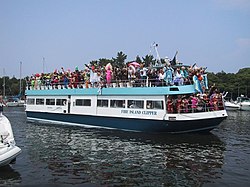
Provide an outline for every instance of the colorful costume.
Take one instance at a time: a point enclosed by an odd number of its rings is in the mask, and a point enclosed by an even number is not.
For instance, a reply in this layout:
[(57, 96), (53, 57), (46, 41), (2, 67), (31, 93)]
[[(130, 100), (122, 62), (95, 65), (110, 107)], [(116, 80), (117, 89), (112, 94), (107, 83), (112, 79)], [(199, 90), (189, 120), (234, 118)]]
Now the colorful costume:
[(109, 68), (106, 72), (106, 79), (108, 86), (111, 82), (112, 74), (112, 72)]
[(167, 69), (165, 66), (164, 69), (164, 79), (167, 84), (172, 84), (173, 82), (173, 73), (174, 69), (173, 71), (172, 67), (168, 66)]
[(195, 90), (196, 90), (202, 94), (203, 94), (203, 90), (202, 89), (201, 84), (197, 76), (195, 75), (193, 75), (193, 83), (194, 81)]

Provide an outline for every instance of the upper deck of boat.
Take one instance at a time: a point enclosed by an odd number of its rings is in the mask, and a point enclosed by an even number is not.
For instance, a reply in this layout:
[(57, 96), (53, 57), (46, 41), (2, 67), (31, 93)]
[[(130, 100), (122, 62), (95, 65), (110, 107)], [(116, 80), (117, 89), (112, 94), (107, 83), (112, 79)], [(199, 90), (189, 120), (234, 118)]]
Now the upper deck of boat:
[(38, 88), (27, 87), (25, 93), (28, 96), (40, 96), (53, 95), (57, 96), (76, 95), (114, 95), (133, 95), (137, 96), (144, 95), (170, 95), (185, 94), (189, 94), (196, 93), (196, 91), (194, 85), (186, 85), (178, 86), (172, 85), (174, 86), (149, 87), (151, 86), (139, 87), (130, 87), (132, 86), (124, 87), (106, 87), (84, 88), (66, 88), (62, 86), (57, 87), (49, 86), (50, 87), (43, 86)]

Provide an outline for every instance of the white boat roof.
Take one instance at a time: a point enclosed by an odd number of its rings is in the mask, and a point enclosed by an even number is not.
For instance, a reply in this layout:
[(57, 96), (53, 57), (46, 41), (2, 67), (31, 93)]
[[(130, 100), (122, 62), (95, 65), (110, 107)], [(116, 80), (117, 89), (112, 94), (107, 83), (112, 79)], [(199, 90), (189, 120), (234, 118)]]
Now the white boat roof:
[(196, 93), (196, 91), (194, 85), (185, 85), (181, 86), (174, 86), (154, 87), (127, 87), (119, 88), (121, 87), (115, 88), (85, 88), (65, 89), (58, 89), (38, 90), (26, 90), (25, 94), (27, 95), (25, 96), (47, 96), (45, 95), (52, 96), (50, 95), (58, 96), (79, 95), (139, 95), (170, 95), (185, 94), (189, 94)]

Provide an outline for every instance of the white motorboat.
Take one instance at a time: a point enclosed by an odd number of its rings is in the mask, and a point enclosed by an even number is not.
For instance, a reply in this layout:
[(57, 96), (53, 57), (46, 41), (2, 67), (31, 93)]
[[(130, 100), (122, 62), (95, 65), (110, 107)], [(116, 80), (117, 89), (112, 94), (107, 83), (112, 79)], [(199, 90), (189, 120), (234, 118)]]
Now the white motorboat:
[(17, 101), (9, 101), (5, 104), (9, 107), (17, 107), (19, 105)]
[(232, 100), (232, 97), (230, 101), (229, 101), (225, 99), (228, 93), (227, 91), (222, 97), (224, 102), (224, 105), (227, 111), (230, 111), (228, 110), (233, 111), (241, 109), (240, 108), (240, 107), (237, 103)]
[(241, 97), (237, 97), (236, 104), (239, 105), (240, 109), (241, 110), (246, 111), (250, 111), (250, 98), (246, 97), (243, 95), (239, 96)]
[(0, 115), (0, 167), (5, 166), (7, 165), (15, 162), (17, 156), (21, 153), (21, 149), (17, 146), (16, 147), (14, 137), (11, 125), (8, 119), (8, 118), (3, 115)]
[(226, 110), (231, 110), (229, 111), (238, 110), (240, 109), (240, 106), (239, 105), (234, 103), (235, 102), (226, 101), (224, 102)]
[(23, 107), (25, 103), (25, 101), (18, 98), (10, 98), (6, 103), (7, 106), (10, 107), (20, 107), (18, 106)]

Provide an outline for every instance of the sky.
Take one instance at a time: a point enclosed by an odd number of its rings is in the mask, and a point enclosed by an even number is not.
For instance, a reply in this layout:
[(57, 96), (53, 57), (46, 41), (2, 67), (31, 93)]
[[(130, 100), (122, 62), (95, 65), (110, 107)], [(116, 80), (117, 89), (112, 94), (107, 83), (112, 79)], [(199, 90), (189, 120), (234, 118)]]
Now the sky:
[[(120, 51), (127, 55), (127, 62), (135, 59), (137, 55), (144, 58), (150, 51), (150, 47), (154, 41), (158, 44), (158, 51), (161, 58), (169, 57), (171, 60), (178, 49), (177, 59), (184, 64), (192, 64), (197, 63), (198, 66), (207, 67), (207, 71), (216, 73), (223, 71), (227, 73), (237, 73), (240, 68), (250, 67), (250, 0), (209, 0), (203, 1), (197, 0), (93, 0), (0, 0), (0, 77), (7, 76), (23, 77), (42, 72), (50, 72), (62, 68), (74, 70), (77, 65), (82, 70), (90, 61), (102, 58), (110, 59), (117, 56)], [(156, 56), (155, 51), (151, 51), (152, 55)]]

